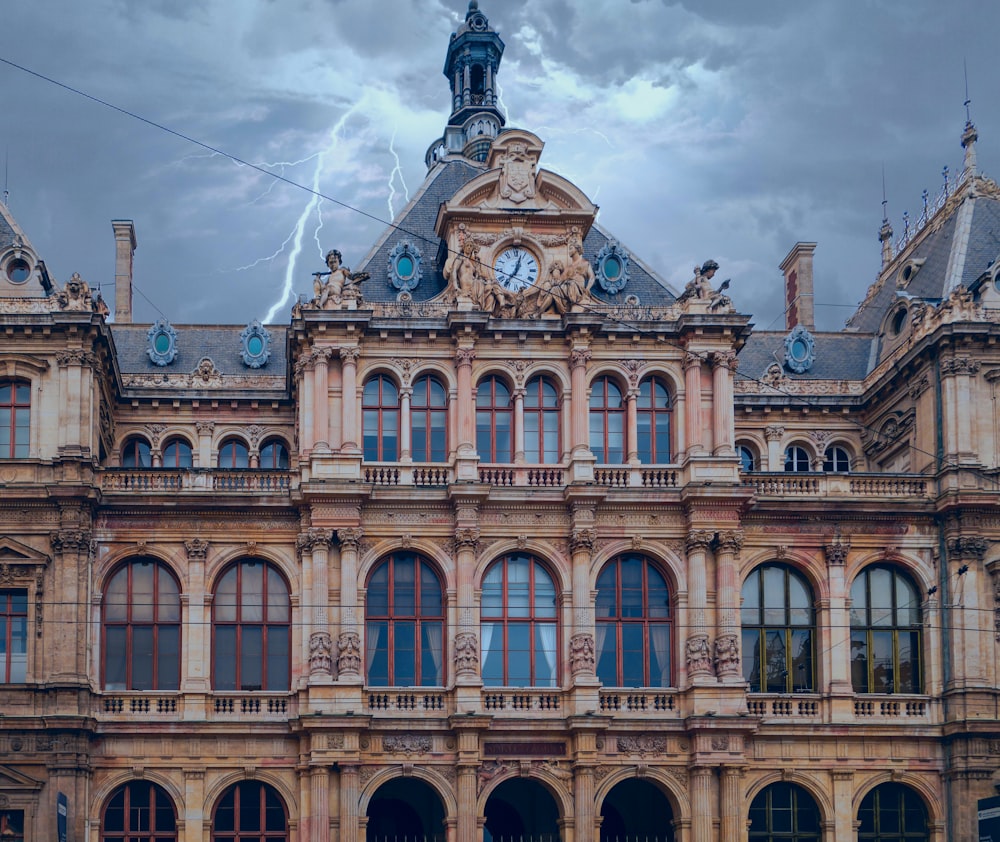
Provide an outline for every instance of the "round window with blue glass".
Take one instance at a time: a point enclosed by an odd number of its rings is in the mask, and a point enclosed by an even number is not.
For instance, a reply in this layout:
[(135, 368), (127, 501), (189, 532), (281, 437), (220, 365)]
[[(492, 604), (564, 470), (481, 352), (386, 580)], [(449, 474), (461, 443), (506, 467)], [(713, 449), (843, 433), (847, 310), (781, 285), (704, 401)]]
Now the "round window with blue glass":
[(152, 362), (158, 366), (167, 366), (174, 361), (178, 353), (177, 344), (177, 332), (166, 319), (160, 319), (151, 326), (147, 332), (147, 339), (148, 343), (147, 354)]
[(612, 241), (605, 244), (594, 259), (594, 269), (597, 282), (604, 291), (614, 295), (624, 289), (629, 279), (629, 254), (616, 242)]
[(270, 334), (261, 324), (258, 320), (254, 320), (246, 326), (240, 334), (241, 342), (241, 357), (245, 365), (255, 369), (260, 368), (266, 364), (270, 355), (270, 345), (271, 339)]
[(418, 248), (407, 240), (402, 240), (396, 244), (390, 252), (388, 262), (388, 280), (391, 286), (402, 292), (411, 292), (419, 283), (421, 279), (421, 254)]
[(815, 341), (810, 332), (798, 324), (784, 339), (785, 355), (785, 366), (791, 371), (801, 374), (809, 370), (815, 362)]

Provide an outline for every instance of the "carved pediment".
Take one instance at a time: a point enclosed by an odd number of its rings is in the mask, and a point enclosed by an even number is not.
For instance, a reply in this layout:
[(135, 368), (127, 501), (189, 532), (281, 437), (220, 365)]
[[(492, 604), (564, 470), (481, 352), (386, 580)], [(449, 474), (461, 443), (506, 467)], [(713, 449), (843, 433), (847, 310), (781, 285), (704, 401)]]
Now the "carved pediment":
[(0, 790), (10, 795), (28, 792), (36, 792), (42, 788), (43, 784), (42, 782), (15, 770), (7, 766), (0, 766)]
[(0, 565), (29, 568), (39, 566), (46, 566), (50, 560), (49, 556), (9, 537), (0, 537)]

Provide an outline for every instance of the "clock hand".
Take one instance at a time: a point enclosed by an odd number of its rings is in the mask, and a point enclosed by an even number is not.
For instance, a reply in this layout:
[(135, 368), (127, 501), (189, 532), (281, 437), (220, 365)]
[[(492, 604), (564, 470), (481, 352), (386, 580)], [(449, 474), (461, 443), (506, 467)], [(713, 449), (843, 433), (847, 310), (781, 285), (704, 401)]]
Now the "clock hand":
[(511, 277), (516, 278), (519, 272), (523, 257), (523, 254), (519, 254)]

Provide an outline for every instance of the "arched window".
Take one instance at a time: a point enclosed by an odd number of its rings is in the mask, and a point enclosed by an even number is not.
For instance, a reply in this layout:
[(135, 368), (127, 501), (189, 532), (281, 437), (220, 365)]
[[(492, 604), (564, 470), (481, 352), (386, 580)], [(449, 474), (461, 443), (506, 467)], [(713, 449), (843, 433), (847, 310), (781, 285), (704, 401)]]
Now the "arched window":
[(219, 579), (213, 599), (213, 684), (214, 690), (273, 691), (286, 691), (290, 686), (291, 618), (289, 591), (285, 581), (277, 569), (265, 562), (247, 558), (230, 567)]
[(825, 450), (823, 472), (849, 473), (850, 469), (850, 457), (846, 449), (840, 446), (830, 446)]
[(852, 681), (855, 693), (920, 693), (922, 685), (921, 672), (921, 632), (922, 624), (919, 592), (909, 577), (896, 568), (884, 565), (876, 565), (864, 569), (854, 581), (851, 590), (851, 659)]
[(125, 443), (122, 450), (121, 459), (122, 466), (128, 468), (150, 468), (152, 463), (150, 445), (146, 440), (137, 436), (129, 438)]
[(288, 451), (284, 443), (279, 439), (271, 439), (264, 443), (260, 450), (260, 468), (263, 470), (288, 470), (289, 466), (289, 460)]
[(428, 374), (419, 377), (414, 381), (411, 403), (412, 458), (416, 462), (446, 462), (448, 452), (447, 433), (447, 391), (438, 379)]
[(748, 842), (821, 842), (821, 818), (817, 804), (805, 789), (795, 784), (784, 782), (777, 782), (766, 787), (752, 801), (749, 813), (750, 825)]
[(526, 388), (524, 402), (524, 421), (525, 461), (530, 464), (554, 464), (559, 462), (561, 454), (560, 441), (560, 392), (554, 380), (546, 376), (538, 376), (528, 381)]
[(192, 452), (192, 448), (185, 440), (178, 438), (172, 438), (163, 446), (163, 467), (176, 469), (191, 468), (193, 465)]
[(597, 464), (622, 464), (625, 458), (625, 415), (622, 391), (615, 381), (609, 376), (598, 377), (592, 384), (591, 390), (589, 416), (590, 430), (590, 448), (596, 458)]
[(285, 805), (275, 789), (269, 785), (258, 781), (246, 780), (235, 784), (222, 795), (215, 808), (212, 824), (212, 842), (288, 842), (288, 825)]
[(655, 376), (644, 379), (640, 384), (637, 400), (637, 448), (639, 460), (643, 464), (664, 464), (671, 462), (671, 429), (672, 399), (666, 382), (662, 377)]
[(0, 459), (15, 458), (27, 458), (29, 451), (30, 414), (30, 385), (26, 382), (15, 380), (0, 381)]
[(666, 687), (671, 685), (671, 650), (672, 642), (669, 592), (665, 578), (649, 559), (636, 553), (614, 559), (605, 566), (597, 580), (596, 627), (597, 676), (606, 687)]
[(134, 780), (118, 788), (107, 801), (102, 815), (100, 836), (101, 842), (175, 842), (177, 838), (176, 817), (174, 805), (168, 794), (159, 786), (148, 781)]
[(927, 810), (920, 796), (907, 786), (891, 782), (879, 785), (867, 793), (860, 806), (858, 816), (858, 842), (928, 842), (929, 837)]
[(482, 678), (485, 686), (517, 686), (550, 687), (558, 686), (558, 637), (556, 592), (552, 578), (539, 561), (531, 556), (518, 553), (501, 558), (488, 569), (483, 579), (481, 617)]
[(503, 380), (496, 376), (490, 376), (481, 381), (477, 389), (476, 404), (476, 424), (477, 450), (482, 461), (489, 463), (509, 463), (513, 461), (513, 409), (510, 390)]
[(742, 589), (742, 626), (743, 672), (751, 693), (784, 693), (810, 691), (814, 688), (813, 663), (814, 612), (811, 590), (805, 579), (789, 566), (778, 564), (765, 564), (755, 569), (747, 578)]
[(809, 456), (807, 451), (803, 448), (799, 446), (789, 446), (785, 452), (785, 459), (784, 468), (785, 472), (809, 472), (811, 469)]
[(154, 560), (144, 558), (130, 561), (118, 569), (107, 582), (102, 600), (103, 638), (103, 687), (109, 690), (179, 690), (181, 613), (179, 585), (171, 572), (162, 564)]
[(223, 443), (219, 451), (218, 466), (221, 469), (247, 469), (249, 465), (249, 452), (245, 443), (238, 439), (229, 439)]
[(752, 472), (758, 470), (759, 462), (756, 452), (751, 446), (743, 444), (736, 445), (736, 451), (740, 461), (740, 470), (744, 472)]
[(372, 686), (443, 686), (443, 649), (444, 603), (440, 580), (428, 561), (412, 553), (400, 552), (383, 561), (373, 572), (368, 582), (366, 601), (366, 667), (367, 683)]
[(398, 461), (399, 425), (399, 394), (395, 383), (386, 375), (380, 374), (369, 379), (364, 386), (362, 405), (363, 415), (363, 442), (364, 460), (369, 461)]

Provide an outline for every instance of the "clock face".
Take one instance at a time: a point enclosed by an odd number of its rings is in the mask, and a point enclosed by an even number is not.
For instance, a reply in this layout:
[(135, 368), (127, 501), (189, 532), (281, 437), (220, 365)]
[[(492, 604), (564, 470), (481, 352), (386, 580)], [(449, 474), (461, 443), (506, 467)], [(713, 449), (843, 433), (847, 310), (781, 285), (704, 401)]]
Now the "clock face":
[(508, 291), (516, 292), (535, 284), (538, 278), (538, 263), (533, 254), (525, 249), (518, 246), (512, 246), (503, 250), (495, 259), (494, 268), (497, 281)]

